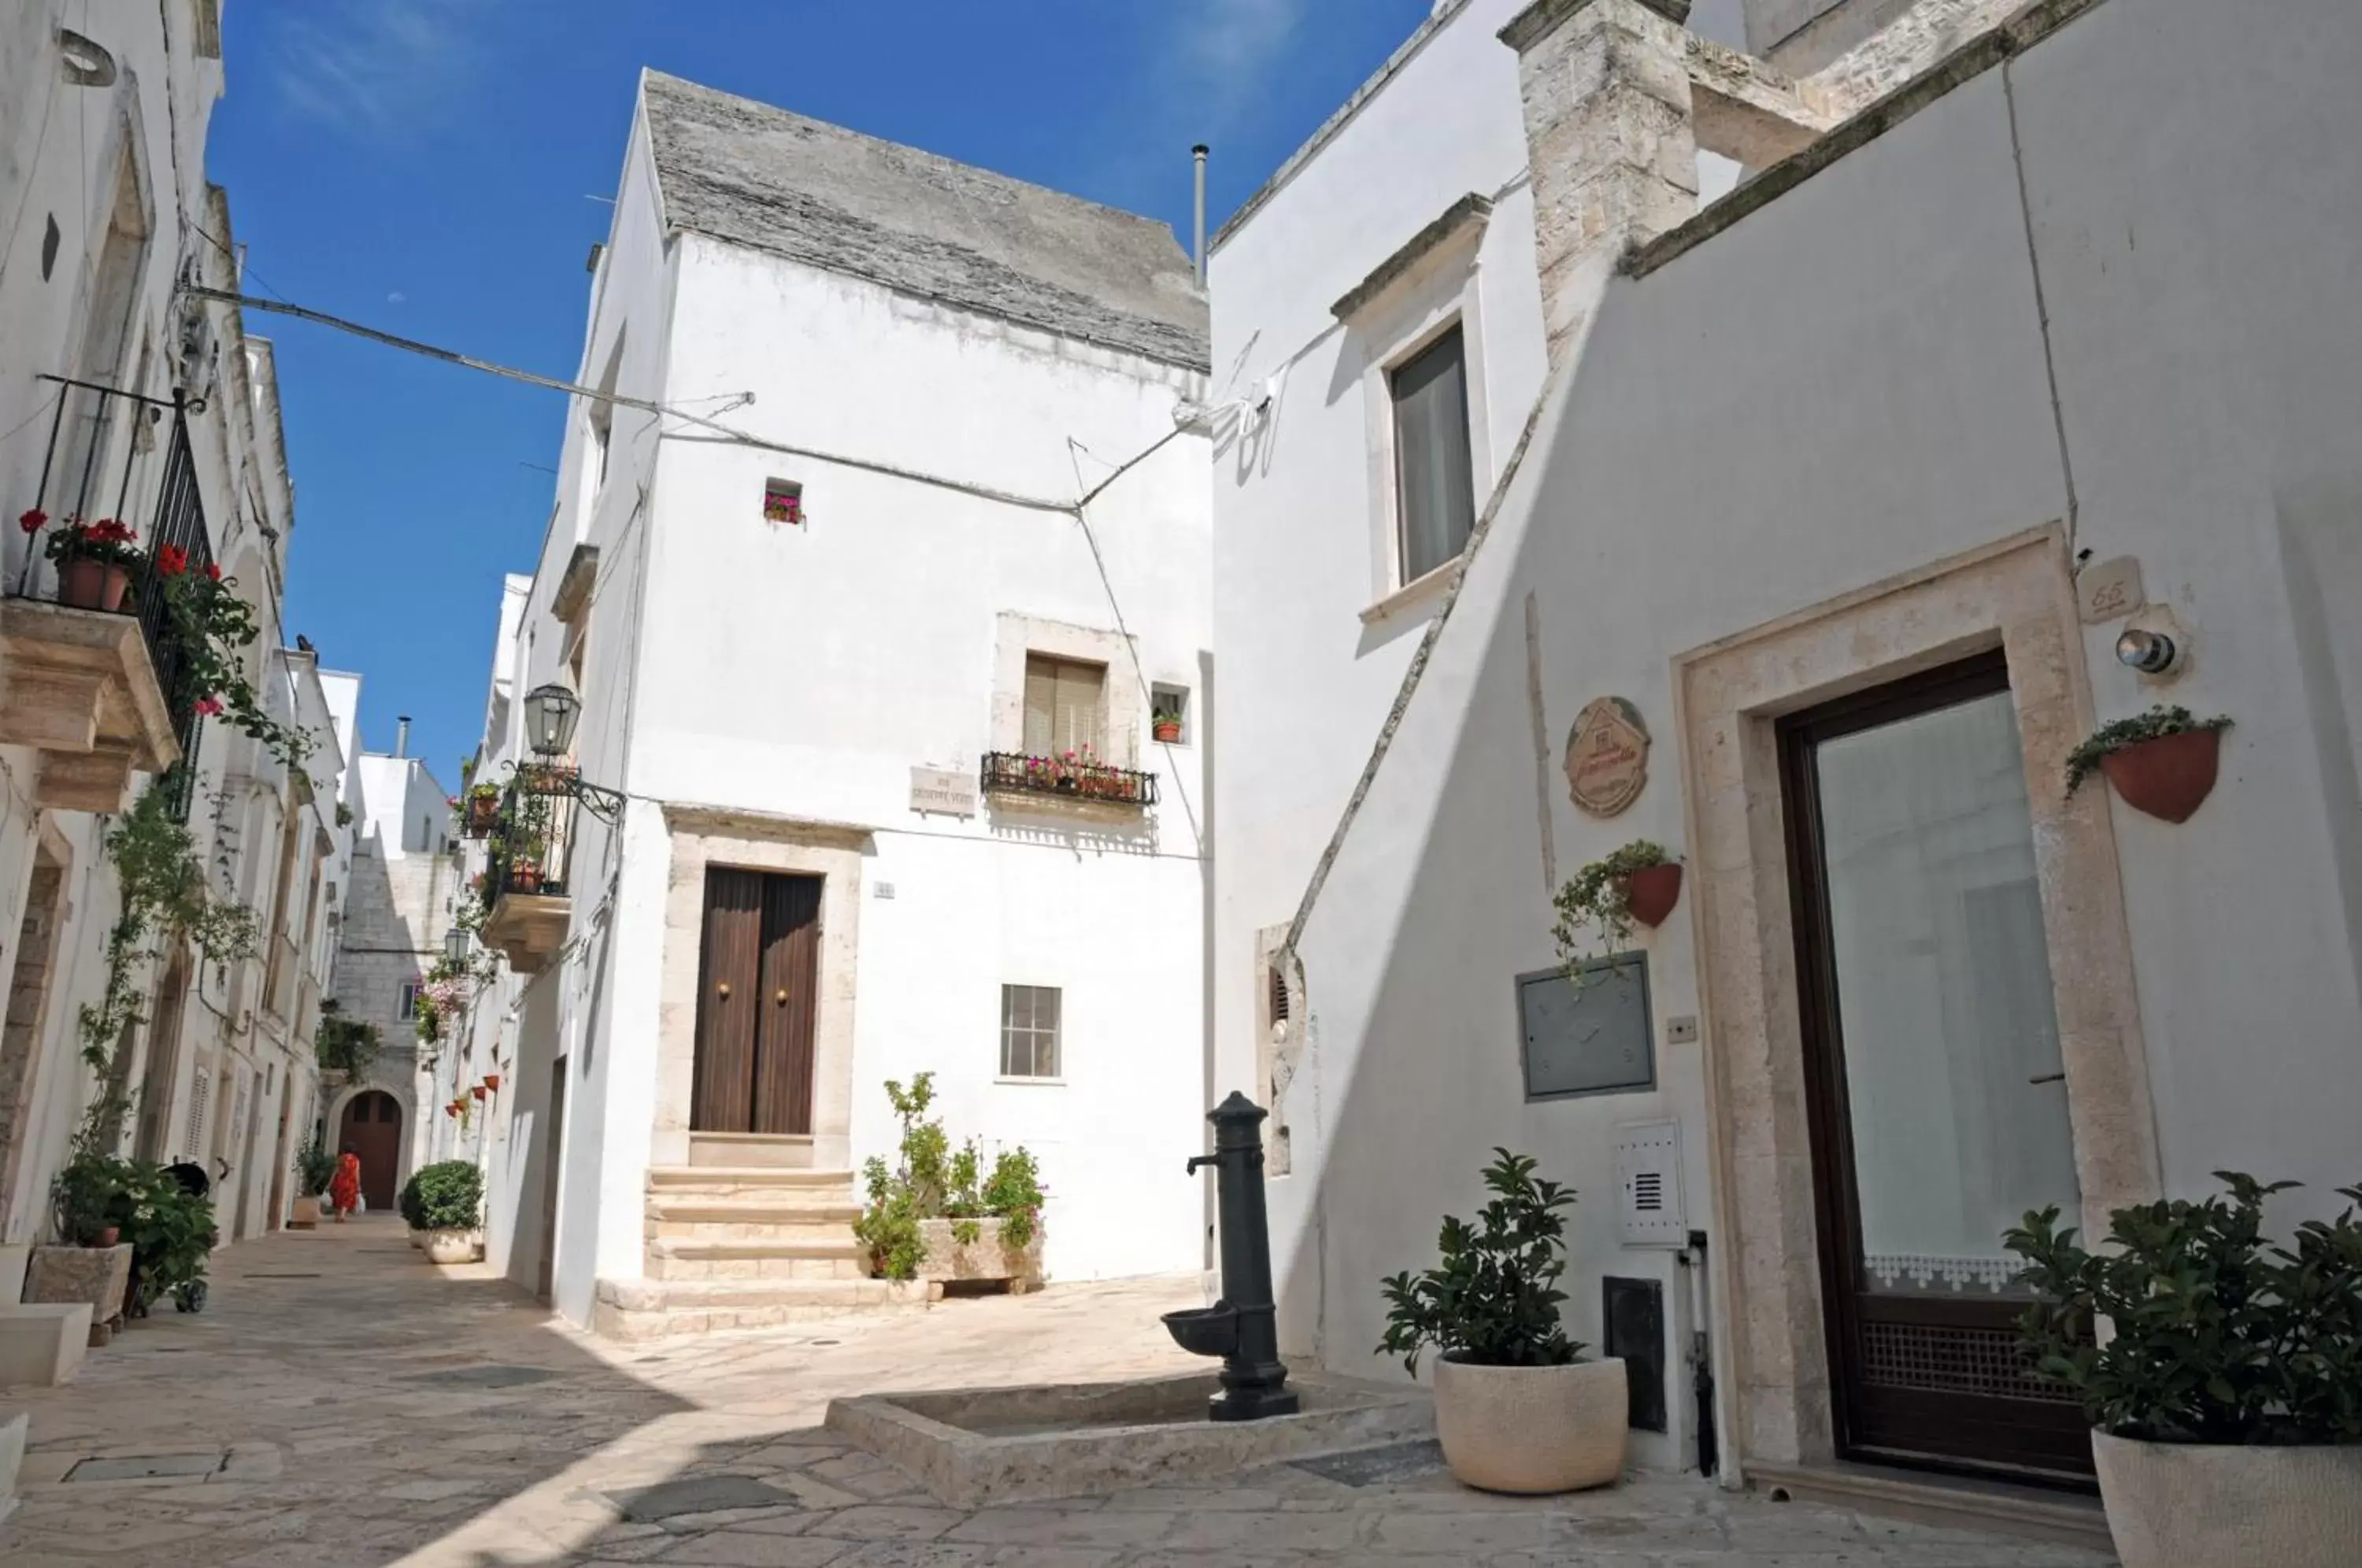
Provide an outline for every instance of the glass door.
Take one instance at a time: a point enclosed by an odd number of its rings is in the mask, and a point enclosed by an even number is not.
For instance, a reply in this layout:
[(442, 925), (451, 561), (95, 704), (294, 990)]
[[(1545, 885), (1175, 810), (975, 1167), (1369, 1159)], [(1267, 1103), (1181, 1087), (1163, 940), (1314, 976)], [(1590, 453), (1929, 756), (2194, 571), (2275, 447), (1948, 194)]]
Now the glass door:
[(2023, 764), (2006, 666), (1999, 652), (1797, 715), (1780, 725), (1823, 1273), (1839, 1447), (1849, 1457), (2073, 1483), (2091, 1471), (2087, 1426), (2065, 1390), (2036, 1376), (2017, 1347), (2014, 1322), (2026, 1303), (2000, 1237), (2029, 1209), (2054, 1203), (2073, 1216), (2079, 1200)]

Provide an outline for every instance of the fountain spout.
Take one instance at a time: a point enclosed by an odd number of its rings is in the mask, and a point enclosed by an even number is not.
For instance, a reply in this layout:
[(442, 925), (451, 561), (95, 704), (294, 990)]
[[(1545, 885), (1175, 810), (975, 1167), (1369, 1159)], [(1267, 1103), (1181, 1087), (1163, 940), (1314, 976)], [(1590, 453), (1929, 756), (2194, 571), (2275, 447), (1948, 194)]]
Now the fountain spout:
[(1222, 1288), (1221, 1298), (1211, 1308), (1168, 1313), (1163, 1319), (1177, 1344), (1196, 1354), (1222, 1356), (1221, 1389), (1209, 1403), (1212, 1420), (1246, 1420), (1295, 1413), (1300, 1406), (1297, 1391), (1286, 1387), (1286, 1369), (1277, 1355), (1275, 1295), (1270, 1258), (1260, 1125), (1268, 1113), (1235, 1091), (1208, 1115), (1215, 1130), (1214, 1153), (1189, 1158), (1189, 1173), (1209, 1164), (1216, 1168)]

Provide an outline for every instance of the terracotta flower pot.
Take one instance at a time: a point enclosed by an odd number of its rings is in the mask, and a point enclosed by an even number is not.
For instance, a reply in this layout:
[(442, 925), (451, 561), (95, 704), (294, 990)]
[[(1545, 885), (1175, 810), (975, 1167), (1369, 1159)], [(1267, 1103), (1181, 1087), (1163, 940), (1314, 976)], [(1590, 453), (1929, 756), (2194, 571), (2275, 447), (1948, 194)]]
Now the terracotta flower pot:
[(119, 1243), (119, 1227), (111, 1225), (100, 1229), (88, 1245), (97, 1249), (111, 1249)]
[(468, 801), (466, 829), (468, 836), (480, 839), (488, 836), (498, 824), (500, 802), (497, 796), (481, 797), (470, 795)]
[(1153, 738), (1159, 743), (1177, 743), (1181, 737), (1181, 725), (1176, 722), (1159, 722), (1153, 724)]
[(1619, 1357), (1540, 1367), (1485, 1366), (1457, 1361), (1447, 1355), (1433, 1367), (1437, 1431), (1450, 1470), (1462, 1484), (1484, 1490), (1517, 1494), (1547, 1494), (1590, 1488), (1617, 1482), (1624, 1467), (1628, 1430), (1628, 1394), (1625, 1364)]
[(1659, 926), (1671, 913), (1678, 902), (1682, 881), (1683, 867), (1678, 862), (1641, 868), (1620, 879), (1624, 885), (1628, 911), (1634, 921), (1651, 928)]
[(2147, 1443), (2093, 1432), (2095, 1468), (2113, 1538), (2124, 1568), (2336, 1568), (2355, 1562), (2356, 1541), (2362, 1540), (2362, 1447), (2283, 1447)]
[(538, 892), (541, 879), (537, 870), (513, 869), (509, 880), (512, 890), (524, 895), (534, 895)]
[(2202, 728), (2142, 741), (2104, 755), (2099, 765), (2119, 797), (2138, 811), (2173, 823), (2185, 823), (2211, 793), (2219, 774), (2220, 731)]
[(128, 583), (128, 569), (112, 562), (92, 558), (74, 558), (61, 562), (59, 569), (59, 602), (72, 607), (115, 612), (120, 608)]

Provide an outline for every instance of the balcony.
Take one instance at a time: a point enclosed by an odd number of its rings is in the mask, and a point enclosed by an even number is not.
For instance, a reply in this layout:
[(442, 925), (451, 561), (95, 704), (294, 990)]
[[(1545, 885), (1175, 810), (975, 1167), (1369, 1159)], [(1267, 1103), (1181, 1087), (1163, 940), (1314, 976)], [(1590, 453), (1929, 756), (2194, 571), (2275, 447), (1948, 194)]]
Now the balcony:
[[(204, 570), (212, 558), (183, 414), (176, 405), (49, 377), (60, 386), (48, 455), (32, 509), (52, 515), (52, 531), (69, 516), (89, 516), (99, 453), (110, 443), (110, 422), (168, 407), (175, 413), (156, 516), (145, 536), (112, 560), (45, 560), (44, 535), (27, 536), (25, 560), (0, 607), (0, 741), (40, 752), (31, 791), (38, 805), (60, 809), (114, 812), (127, 805), (134, 773), (161, 774), (193, 748), (197, 723), (193, 693), (179, 690), (184, 662), (171, 635), (155, 559), (167, 545), (184, 554), (191, 569)], [(128, 500), (141, 442), (130, 439), (117, 491), (117, 510)]]
[(487, 911), (480, 940), (502, 952), (516, 973), (537, 974), (565, 944), (571, 922), (570, 864), (579, 811), (570, 766), (532, 763), (519, 766), (502, 791), (499, 817), (487, 840), (488, 856), (481, 898)]
[(988, 795), (1033, 797), (1060, 803), (1136, 812), (1158, 803), (1158, 782), (1155, 775), (1115, 767), (1095, 760), (996, 752), (984, 755), (980, 767), (979, 789)]

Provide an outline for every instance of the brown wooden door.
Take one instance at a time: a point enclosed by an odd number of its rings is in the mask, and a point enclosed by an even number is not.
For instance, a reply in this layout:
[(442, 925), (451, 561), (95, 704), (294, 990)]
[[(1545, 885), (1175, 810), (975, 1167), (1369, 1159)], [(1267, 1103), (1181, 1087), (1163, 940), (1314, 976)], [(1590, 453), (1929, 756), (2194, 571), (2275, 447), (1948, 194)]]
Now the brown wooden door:
[(1783, 720), (1780, 727), (1825, 1313), (1839, 1452), (1849, 1458), (2081, 1486), (2092, 1465), (2087, 1423), (2066, 1390), (2036, 1375), (2016, 1341), (2025, 1302), (2000, 1235), (2027, 1209), (2055, 1201), (2071, 1216), (2078, 1203), (2024, 772), (2006, 666), (1998, 652)]
[(807, 1135), (811, 1131), (813, 1021), (817, 974), (821, 878), (709, 867), (706, 883), (691, 1126), (693, 1131)]
[(402, 1133), (400, 1104), (389, 1094), (372, 1089), (355, 1097), (345, 1108), (338, 1143), (339, 1152), (349, 1147), (360, 1162), (360, 1191), (370, 1212), (388, 1212), (394, 1209)]

